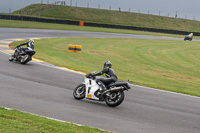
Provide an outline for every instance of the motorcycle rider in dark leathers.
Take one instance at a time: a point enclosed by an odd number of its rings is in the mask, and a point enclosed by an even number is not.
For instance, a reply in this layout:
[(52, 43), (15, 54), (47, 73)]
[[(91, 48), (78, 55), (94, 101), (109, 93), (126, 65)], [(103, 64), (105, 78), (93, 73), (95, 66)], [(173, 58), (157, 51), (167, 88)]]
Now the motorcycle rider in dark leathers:
[(97, 82), (99, 84), (102, 89), (103, 90), (99, 90), (102, 91), (102, 92), (106, 90), (106, 86), (104, 85), (108, 85), (113, 82), (116, 82), (118, 79), (115, 72), (114, 71), (111, 67), (112, 67), (112, 63), (109, 61), (105, 61), (103, 66), (103, 70), (97, 73), (93, 74), (90, 75), (95, 76), (99, 76), (104, 74), (104, 72), (107, 78), (101, 77), (97, 77), (96, 83)]
[[(20, 50), (23, 51), (29, 48), (31, 48), (33, 51), (34, 47), (34, 41), (35, 40), (31, 39), (29, 41), (21, 44), (15, 47), (14, 57), (15, 61), (17, 57), (20, 52)], [(25, 46), (26, 44), (27, 48), (23, 47), (25, 48), (22, 47), (19, 51), (19, 47), (24, 46)]]

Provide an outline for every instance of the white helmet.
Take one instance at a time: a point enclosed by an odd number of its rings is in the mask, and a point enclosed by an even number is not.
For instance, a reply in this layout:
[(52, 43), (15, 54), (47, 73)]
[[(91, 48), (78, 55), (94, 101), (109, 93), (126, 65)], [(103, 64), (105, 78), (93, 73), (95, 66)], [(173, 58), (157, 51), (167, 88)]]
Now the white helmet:
[(33, 49), (34, 49), (34, 40), (32, 39), (31, 38), (28, 42), (28, 46)]

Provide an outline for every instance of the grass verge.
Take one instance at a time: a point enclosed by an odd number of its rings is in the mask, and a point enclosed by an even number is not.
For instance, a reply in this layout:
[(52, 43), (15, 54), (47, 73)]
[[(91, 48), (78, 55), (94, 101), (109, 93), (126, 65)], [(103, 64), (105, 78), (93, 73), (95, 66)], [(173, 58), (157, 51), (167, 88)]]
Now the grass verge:
[(4, 108), (0, 107), (0, 132), (3, 133), (27, 133), (71, 133), (108, 133), (108, 131), (103, 131), (96, 128), (92, 128), (85, 126), (79, 126), (72, 123), (65, 122), (61, 122), (53, 120), (38, 116), (21, 112), (20, 111), (12, 110), (8, 110)]
[(148, 14), (136, 13), (130, 12), (116, 11), (100, 9), (76, 7), (68, 6), (52, 5), (38, 4), (33, 4), (22, 9), (14, 12), (13, 14), (18, 14), (23, 15), (25, 14), (30, 16), (43, 17), (61, 19), (89, 22), (107, 24), (112, 24), (128, 26), (146, 27), (150, 28), (163, 29), (170, 29), (183, 31), (198, 32), (200, 31), (200, 22), (198, 21), (183, 19), (160, 16), (159, 16)]
[[(100, 32), (117, 33), (132, 34), (145, 35), (162, 36), (171, 37), (184, 38), (184, 35), (167, 34), (161, 33), (149, 32), (141, 31), (129, 30), (119, 29), (103, 28), (95, 27), (77, 26), (73, 25), (55, 24), (50, 23), (34, 22), (24, 21), (6, 20), (0, 19), (0, 27), (13, 28), (25, 28), (40, 29), (44, 29), (59, 30), (63, 30), (80, 31), (85, 31)], [(196, 37), (195, 35), (194, 39), (200, 39), (200, 37)]]
[[(62, 66), (76, 70), (86, 72), (90, 72), (95, 70), (99, 71), (102, 70), (103, 65), (104, 61), (109, 60), (113, 63), (113, 67), (117, 74), (120, 80), (125, 80), (129, 79), (132, 83), (145, 86), (191, 95), (200, 96), (200, 69), (199, 71), (200, 63), (200, 56), (199, 51), (200, 47), (199, 42), (190, 42), (166, 40), (157, 40), (135, 39), (111, 38), (54, 38), (50, 39), (35, 40), (35, 49), (37, 52), (35, 57), (59, 66)], [(67, 52), (69, 44), (82, 45), (82, 53), (69, 53)], [(19, 42), (14, 45), (17, 45), (22, 42)]]

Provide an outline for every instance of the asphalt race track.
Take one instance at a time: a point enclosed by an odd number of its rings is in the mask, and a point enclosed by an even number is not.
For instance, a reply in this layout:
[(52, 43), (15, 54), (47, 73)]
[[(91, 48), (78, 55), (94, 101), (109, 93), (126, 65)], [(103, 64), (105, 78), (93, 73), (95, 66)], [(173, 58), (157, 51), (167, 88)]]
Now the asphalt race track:
[[(77, 85), (83, 81), (83, 74), (62, 70), (35, 62), (30, 62), (26, 65), (22, 65), (14, 62), (9, 62), (8, 59), (9, 55), (0, 51), (0, 106), (40, 115), (61, 120), (112, 131), (123, 133), (200, 133), (200, 98), (162, 91), (154, 89), (132, 85), (132, 89), (125, 93), (125, 100), (121, 105), (115, 108), (108, 107), (104, 102), (98, 102), (86, 100), (75, 100), (72, 95), (73, 90)], [(95, 37), (132, 38), (155, 39), (160, 39), (183, 40), (183, 39), (148, 36), (124, 34), (104, 33), (76, 31), (43, 30), (31, 29), (5, 28), (0, 28), (0, 40), (3, 40), (17, 38), (50, 37)]]

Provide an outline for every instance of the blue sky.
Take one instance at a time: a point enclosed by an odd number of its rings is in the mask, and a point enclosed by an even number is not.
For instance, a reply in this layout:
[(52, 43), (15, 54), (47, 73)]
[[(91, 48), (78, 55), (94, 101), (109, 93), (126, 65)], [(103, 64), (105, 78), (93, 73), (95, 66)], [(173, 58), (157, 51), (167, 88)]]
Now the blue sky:
[[(117, 10), (121, 9), (121, 11), (125, 11), (138, 12), (148, 14), (159, 15), (164, 16), (175, 17), (176, 12), (177, 12), (178, 18), (183, 18), (199, 20), (200, 22), (200, 0), (63, 0), (64, 1), (65, 1), (67, 5), (70, 5), (70, 1), (72, 1), (72, 6), (86, 7), (89, 5), (90, 8), (97, 8), (100, 6), (101, 9), (106, 9)], [(52, 3), (56, 1), (56, 0), (4, 0), (0, 0), (0, 12), (7, 13), (11, 10), (12, 11), (14, 11), (24, 7), (31, 4), (37, 3), (41, 3), (41, 1), (44, 3), (48, 3), (46, 2)], [(57, 0), (58, 1), (63, 1), (61, 0)]]

